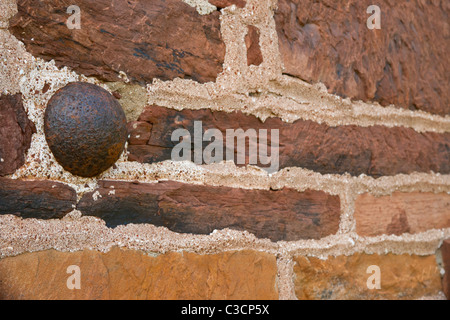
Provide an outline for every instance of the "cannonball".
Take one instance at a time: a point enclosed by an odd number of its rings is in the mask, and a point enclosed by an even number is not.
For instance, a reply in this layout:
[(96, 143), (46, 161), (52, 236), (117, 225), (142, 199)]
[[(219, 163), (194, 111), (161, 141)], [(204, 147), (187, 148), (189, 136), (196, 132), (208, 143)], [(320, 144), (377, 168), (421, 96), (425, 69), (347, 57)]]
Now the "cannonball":
[(124, 149), (127, 138), (126, 116), (121, 106), (117, 101), (108, 91), (94, 84), (79, 82), (73, 82), (60, 89), (52, 96), (47, 105), (44, 118), (44, 128), (46, 140), (55, 158), (64, 169), (75, 175), (83, 177), (94, 177), (111, 167), (119, 158)]

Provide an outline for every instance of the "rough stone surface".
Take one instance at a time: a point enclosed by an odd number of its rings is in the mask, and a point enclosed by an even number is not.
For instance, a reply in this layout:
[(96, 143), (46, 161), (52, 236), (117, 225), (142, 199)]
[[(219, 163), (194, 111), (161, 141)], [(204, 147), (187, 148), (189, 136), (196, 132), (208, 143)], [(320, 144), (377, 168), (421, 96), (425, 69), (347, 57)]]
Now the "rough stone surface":
[(450, 300), (450, 239), (448, 239), (443, 242), (441, 249), (445, 273), (442, 281), (443, 287), (444, 292), (448, 300)]
[[(336, 300), (347, 299), (351, 300), (368, 299), (416, 299), (426, 296), (437, 296), (442, 289), (440, 277), (435, 256), (399, 255), (390, 254), (386, 255), (378, 255), (357, 254), (350, 256), (328, 257), (327, 261), (316, 258), (299, 256), (294, 258), (294, 278), (295, 292), (298, 299), (325, 300)], [(373, 271), (367, 273), (368, 266), (377, 265), (380, 269), (381, 289), (368, 289), (367, 284), (368, 279), (373, 275)]]
[(76, 175), (84, 177), (93, 177), (108, 169), (118, 160), (123, 151), (127, 138), (126, 117), (124, 112), (117, 100), (103, 88), (89, 83), (75, 82), (67, 85), (56, 92), (49, 101), (45, 110), (44, 127), (46, 140), (57, 161), (62, 165), (64, 169)]
[(245, 38), (245, 42), (247, 49), (247, 63), (249, 66), (252, 65), (259, 66), (263, 61), (262, 53), (261, 50), (259, 42), (260, 42), (260, 34), (259, 29), (254, 26), (248, 26), (248, 30), (247, 34)]
[(16, 180), (4, 178), (0, 178), (0, 215), (5, 214), (11, 214), (19, 216), (23, 218), (50, 219), (62, 218), (66, 214), (72, 211), (76, 204), (77, 198), (75, 190), (68, 186), (58, 182), (48, 181), (34, 181)]
[(132, 121), (127, 124), (127, 125), (129, 136), (128, 143), (134, 145), (146, 145), (149, 140), (151, 136), (152, 125), (150, 123), (143, 121)]
[[(106, 254), (88, 250), (70, 253), (51, 250), (25, 254), (0, 260), (0, 299), (35, 299), (42, 300), (65, 299), (107, 299), (112, 300), (145, 299), (149, 300), (166, 299), (177, 300), (232, 299), (278, 299), (278, 293), (276, 287), (276, 258), (268, 253), (252, 251), (238, 251), (207, 255), (200, 255), (186, 252), (180, 253), (173, 252), (156, 256), (147, 255), (142, 252), (114, 248)], [(67, 288), (68, 279), (72, 273), (67, 273), (67, 268), (72, 265), (78, 266), (80, 270), (80, 289), (71, 290)]]
[(137, 120), (140, 115), (147, 104), (147, 93), (146, 88), (139, 85), (128, 84), (121, 82), (110, 82), (106, 84), (111, 91), (113, 95), (118, 101), (122, 107), (126, 115), (128, 121), (133, 121)]
[(355, 210), (354, 215), (356, 222), (356, 230), (359, 235), (366, 236), (375, 236), (383, 234), (389, 234), (400, 235), (404, 233), (417, 233), (432, 229), (450, 228), (450, 195), (445, 193), (438, 194), (413, 192), (411, 193), (400, 193), (396, 192), (390, 196), (376, 197), (369, 194), (365, 194), (358, 197), (355, 203)]
[(34, 125), (28, 118), (23, 106), (22, 97), (19, 93), (15, 95), (1, 95), (0, 98), (0, 176), (11, 174), (17, 169), (25, 163), (25, 155), (31, 144), (31, 136), (36, 130)]
[[(450, 12), (448, 1), (396, 1), (382, 0), (375, 3), (370, 0), (311, 1), (307, 0), (280, 0), (275, 17), (281, 53), (285, 68), (284, 72), (310, 82), (323, 82), (331, 92), (346, 97), (365, 101), (374, 100), (384, 105), (392, 104), (413, 110), (417, 109), (442, 115), (450, 115), (450, 57), (447, 52), (450, 45), (450, 32), (448, 16)], [(366, 24), (368, 18), (373, 14), (365, 12), (372, 3), (378, 5), (381, 10), (381, 30), (369, 30)]]
[[(184, 110), (180, 111), (151, 105), (145, 109), (138, 120), (151, 124), (150, 138), (145, 145), (129, 143), (130, 160), (149, 163), (170, 159), (173, 147), (179, 142), (171, 142), (172, 132), (180, 128), (186, 128), (191, 134), (191, 142), (194, 136), (194, 121), (202, 121), (203, 131), (212, 128), (217, 128), (222, 132), (225, 146), (227, 129), (256, 129), (266, 129), (269, 143), (268, 153), (276, 151), (270, 147), (271, 129), (279, 129), (279, 167), (301, 167), (325, 174), (330, 173), (343, 174), (347, 172), (355, 176), (364, 174), (376, 177), (403, 173), (428, 172), (450, 173), (450, 133), (441, 134), (435, 133), (418, 133), (412, 129), (401, 127), (390, 128), (381, 126), (361, 127), (353, 125), (333, 127), (309, 121), (299, 120), (293, 123), (286, 123), (276, 118), (269, 118), (263, 123), (255, 117), (238, 112), (229, 113), (206, 110)], [(142, 125), (136, 129), (142, 137)], [(246, 163), (248, 163), (248, 147), (246, 153)], [(210, 143), (204, 142), (204, 148)], [(257, 163), (262, 167), (268, 166)], [(132, 129), (131, 136), (135, 135)]]
[(23, 43), (19, 41), (5, 29), (0, 29), (0, 94), (15, 94), (20, 92), (19, 84), (21, 77), (29, 71), (31, 67), (33, 58), (31, 54), (27, 52)]
[(0, 3), (0, 28), (7, 28), (8, 26), (8, 20), (17, 13), (17, 8), (16, 4), (14, 0), (2, 0)]
[(192, 185), (169, 181), (149, 184), (113, 181), (99, 181), (100, 188), (83, 196), (77, 207), (83, 214), (101, 217), (109, 227), (131, 223), (148, 223), (158, 226), (164, 226), (173, 231), (184, 233), (207, 234), (225, 228), (248, 231), (260, 238), (268, 238), (274, 241), (283, 240), (316, 239), (338, 232), (340, 217), (340, 204), (339, 197), (329, 195), (320, 191), (312, 191), (298, 192), (292, 189), (285, 189), (277, 191), (239, 189), (235, 188)]
[(200, 82), (213, 81), (221, 71), (225, 52), (225, 47), (221, 39), (220, 30), (219, 11), (208, 15), (199, 15), (196, 9), (179, 0), (137, 1), (116, 1), (102, 0), (98, 1), (82, 0), (76, 2), (81, 10), (81, 29), (68, 29), (65, 23), (70, 15), (66, 13), (67, 2), (60, 0), (43, 1), (33, 0), (19, 0), (18, 5), (19, 12), (10, 22), (10, 31), (24, 42), (27, 48), (34, 56), (49, 60), (54, 59), (58, 66), (67, 66), (79, 73), (111, 81), (121, 81), (120, 72), (124, 72), (129, 80), (143, 84), (150, 83), (154, 77), (166, 80), (177, 78), (191, 78)]

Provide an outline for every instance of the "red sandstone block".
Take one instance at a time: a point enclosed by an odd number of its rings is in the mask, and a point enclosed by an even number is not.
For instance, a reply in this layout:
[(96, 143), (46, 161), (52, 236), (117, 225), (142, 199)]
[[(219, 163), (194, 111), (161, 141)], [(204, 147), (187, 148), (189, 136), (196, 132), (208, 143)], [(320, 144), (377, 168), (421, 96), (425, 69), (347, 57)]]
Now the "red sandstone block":
[[(450, 62), (448, 52), (448, 35), (444, 32), (448, 19), (448, 8), (440, 2), (413, 0), (409, 1), (363, 0), (314, 1), (306, 0), (279, 0), (275, 18), (280, 50), (286, 73), (312, 83), (321, 82), (325, 84), (330, 92), (357, 100), (377, 101), (384, 105), (392, 104), (411, 110), (421, 110), (442, 115), (450, 115), (450, 82), (448, 78)], [(380, 12), (381, 29), (369, 30), (366, 22), (374, 13), (366, 13), (369, 5), (378, 5)]]
[(58, 0), (39, 1), (35, 0), (19, 0), (18, 5), (19, 12), (10, 22), (10, 30), (17, 38), (25, 43), (27, 50), (35, 56), (48, 60), (55, 60), (58, 67), (66, 66), (86, 76), (93, 76), (110, 81), (121, 81), (119, 71), (125, 72), (131, 81), (144, 84), (150, 83), (154, 77), (166, 80), (177, 78), (190, 78), (200, 82), (213, 81), (222, 70), (225, 52), (225, 46), (220, 35), (220, 12), (216, 11), (207, 15), (200, 15), (192, 6), (177, 0), (159, 0), (131, 2), (127, 1), (116, 1), (112, 7), (110, 0), (80, 0), (75, 3), (81, 10), (81, 29), (70, 30), (65, 24), (69, 16), (66, 12), (68, 6), (66, 1)]
[(0, 178), (0, 214), (13, 214), (25, 218), (50, 219), (61, 218), (66, 214), (74, 210), (77, 198), (75, 190), (67, 185), (58, 182), (48, 181), (34, 181), (16, 180), (4, 178)]
[(254, 190), (186, 184), (172, 181), (150, 184), (113, 181), (100, 181), (98, 189), (83, 196), (77, 207), (84, 215), (90, 215), (102, 218), (109, 227), (131, 223), (147, 223), (159, 226), (164, 226), (173, 231), (183, 233), (208, 234), (217, 229), (229, 228), (239, 230), (245, 230), (261, 238), (268, 238), (274, 241), (284, 240), (317, 239), (336, 233), (339, 227), (340, 217), (340, 201), (338, 196), (333, 196), (321, 191), (312, 191), (298, 192), (292, 189), (273, 190)]
[(13, 172), (25, 163), (25, 155), (31, 143), (31, 137), (35, 130), (34, 124), (28, 119), (27, 114), (23, 106), (21, 93), (14, 95), (1, 95), (0, 98), (0, 176), (15, 173)]
[[(229, 113), (206, 110), (184, 110), (180, 111), (156, 106), (148, 106), (140, 116), (139, 121), (150, 123), (150, 137), (146, 144), (135, 144), (131, 140), (129, 146), (130, 160), (145, 162), (154, 162), (172, 159), (171, 152), (178, 142), (172, 142), (172, 132), (178, 129), (187, 129), (193, 142), (195, 138), (194, 121), (201, 121), (203, 133), (209, 129), (218, 129), (222, 133), (224, 149), (223, 153), (225, 161), (226, 131), (230, 129), (235, 131), (241, 129), (245, 132), (250, 129), (256, 131), (258, 148), (267, 142), (262, 138), (258, 130), (267, 130), (268, 156), (278, 152), (280, 169), (287, 167), (301, 167), (325, 174), (331, 173), (338, 174), (349, 173), (356, 176), (362, 174), (378, 177), (385, 175), (408, 174), (414, 172), (439, 172), (445, 174), (450, 173), (450, 133), (439, 134), (431, 132), (419, 133), (412, 129), (401, 127), (390, 128), (382, 126), (363, 127), (352, 125), (333, 127), (309, 121), (299, 120), (293, 123), (286, 123), (277, 118), (269, 118), (264, 123), (255, 117), (238, 112)], [(279, 149), (272, 145), (272, 130), (279, 130)], [(249, 150), (250, 144), (247, 139), (244, 162), (248, 165), (250, 156)], [(142, 129), (130, 130), (131, 135), (143, 135)], [(237, 163), (237, 148), (235, 143), (235, 163)], [(258, 161), (259, 167), (268, 167)], [(203, 149), (209, 142), (204, 142)], [(195, 160), (192, 155), (191, 160)]]
[(417, 192), (409, 193), (402, 193), (398, 192), (388, 196), (376, 197), (369, 194), (360, 195), (355, 202), (355, 208), (354, 217), (356, 221), (356, 229), (357, 233), (363, 236), (375, 236), (383, 234), (392, 234), (399, 235), (403, 233), (417, 233), (426, 231), (430, 229), (450, 228), (450, 195), (446, 193), (432, 194), (434, 193), (421, 193)]

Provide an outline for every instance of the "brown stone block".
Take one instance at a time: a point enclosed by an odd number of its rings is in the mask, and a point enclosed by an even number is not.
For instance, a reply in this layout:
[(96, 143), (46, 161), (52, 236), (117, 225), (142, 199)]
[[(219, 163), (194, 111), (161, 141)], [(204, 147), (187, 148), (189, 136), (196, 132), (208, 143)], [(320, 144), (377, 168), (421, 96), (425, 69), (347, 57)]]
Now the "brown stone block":
[[(130, 144), (131, 160), (150, 163), (171, 159), (171, 151), (178, 142), (171, 142), (172, 133), (178, 128), (189, 130), (191, 141), (194, 141), (194, 121), (201, 121), (203, 133), (208, 129), (216, 128), (221, 131), (223, 138), (223, 145), (226, 146), (226, 129), (236, 130), (240, 128), (244, 130), (255, 129), (258, 136), (258, 149), (262, 144), (258, 130), (267, 129), (268, 156), (277, 151), (271, 142), (272, 130), (279, 129), (279, 169), (290, 167), (301, 167), (325, 174), (331, 173), (338, 174), (348, 173), (355, 176), (362, 174), (378, 177), (385, 175), (408, 174), (414, 172), (437, 172), (445, 174), (450, 173), (450, 133), (439, 134), (431, 132), (419, 133), (410, 128), (377, 126), (363, 127), (352, 125), (333, 127), (310, 121), (299, 120), (292, 123), (286, 123), (277, 118), (269, 118), (263, 123), (258, 118), (238, 112), (229, 113), (206, 110), (184, 110), (180, 111), (152, 105), (147, 107), (141, 115), (138, 121), (151, 123), (150, 137), (146, 146)], [(249, 164), (249, 142), (247, 138), (244, 163)], [(141, 129), (130, 130), (131, 135), (143, 135)], [(269, 167), (262, 164), (258, 161), (259, 167)], [(226, 151), (224, 146), (223, 156), (225, 161)], [(203, 142), (204, 149), (210, 142)], [(237, 151), (235, 142), (235, 164)], [(195, 160), (192, 153), (191, 161)]]
[(147, 122), (139, 121), (131, 121), (133, 122), (129, 122), (127, 126), (129, 134), (129, 144), (136, 145), (146, 145), (150, 138), (151, 133), (152, 125)]
[(61, 218), (66, 214), (74, 210), (77, 199), (76, 193), (74, 189), (64, 184), (51, 181), (32, 181), (16, 180), (4, 178), (0, 178), (0, 214), (11, 214), (19, 216), (23, 218), (50, 219)]
[(83, 196), (77, 207), (84, 215), (96, 216), (104, 220), (109, 227), (131, 223), (147, 223), (168, 228), (173, 231), (183, 233), (208, 234), (217, 229), (229, 228), (251, 232), (260, 238), (268, 238), (274, 241), (283, 240), (318, 239), (337, 232), (340, 220), (340, 201), (338, 196), (332, 196), (320, 191), (312, 191), (298, 192), (292, 189), (284, 189), (276, 191), (239, 189), (235, 188), (193, 185), (169, 181), (150, 184), (113, 181), (99, 181), (100, 188)]
[[(378, 255), (357, 254), (350, 256), (344, 256), (330, 257), (326, 260), (311, 257), (295, 256), (294, 277), (295, 292), (298, 299), (327, 300), (341, 300), (345, 299), (354, 300), (404, 299), (408, 300), (437, 295), (442, 289), (439, 272), (435, 256), (397, 255), (390, 254), (386, 255)], [(370, 266), (379, 266), (381, 285), (380, 289), (369, 289), (367, 285), (368, 279), (376, 274), (371, 270), (367, 271)], [(368, 282), (374, 285), (373, 277)]]
[(260, 42), (260, 36), (259, 29), (254, 26), (247, 26), (248, 32), (245, 37), (245, 42), (247, 49), (247, 63), (249, 66), (252, 65), (258, 66), (263, 62), (262, 51), (261, 53)]
[[(392, 104), (412, 110), (420, 110), (441, 115), (450, 115), (450, 56), (448, 52), (450, 41), (448, 30), (448, 18), (450, 8), (445, 1), (430, 1), (424, 2), (419, 0), (405, 1), (340, 0), (336, 1), (324, 0), (319, 1), (301, 0), (280, 0), (275, 17), (281, 54), (285, 68), (285, 73), (302, 79), (311, 83), (321, 82), (325, 84), (331, 93), (357, 100), (377, 101), (384, 105)], [(368, 6), (375, 4), (379, 6), (381, 13), (381, 29), (368, 29), (367, 22), (374, 12), (367, 13)]]
[(28, 119), (27, 114), (23, 106), (22, 97), (19, 93), (15, 95), (1, 95), (0, 98), (0, 176), (11, 174), (17, 169), (25, 163), (25, 155), (31, 143), (31, 136), (36, 130), (33, 122)]
[(190, 78), (200, 82), (214, 81), (222, 69), (225, 51), (225, 47), (220, 34), (219, 12), (214, 12), (208, 15), (199, 15), (196, 9), (178, 0), (138, 1), (80, 0), (75, 3), (81, 10), (81, 29), (68, 29), (66, 22), (71, 15), (66, 12), (68, 5), (66, 1), (58, 0), (45, 1), (31, 0), (19, 0), (18, 5), (19, 12), (10, 22), (10, 30), (17, 38), (25, 43), (27, 50), (35, 56), (48, 60), (54, 59), (58, 67), (67, 66), (79, 73), (110, 81), (120, 81), (119, 72), (124, 71), (130, 80), (142, 84), (150, 83), (154, 77), (166, 80), (177, 78)]
[(415, 192), (409, 193), (404, 193), (396, 192), (389, 196), (376, 197), (369, 194), (360, 195), (355, 202), (355, 210), (354, 215), (356, 222), (356, 230), (359, 235), (366, 236), (375, 236), (383, 234), (389, 234), (400, 235), (404, 233), (418, 233), (433, 229), (450, 228), (450, 195), (445, 193), (436, 194)]
[[(267, 253), (252, 251), (238, 251), (207, 255), (201, 255), (185, 252), (172, 252), (154, 256), (147, 255), (142, 252), (113, 248), (110, 252), (104, 253), (88, 250), (70, 253), (51, 250), (25, 254), (0, 260), (0, 299), (36, 299), (40, 300), (57, 299), (81, 299), (85, 300), (103, 299), (120, 300), (139, 299), (157, 300), (170, 299), (176, 300), (231, 299), (279, 299), (275, 281), (277, 270), (275, 257)], [(68, 289), (67, 284), (68, 278), (74, 273), (67, 273), (68, 266), (78, 266), (80, 271), (80, 289)]]

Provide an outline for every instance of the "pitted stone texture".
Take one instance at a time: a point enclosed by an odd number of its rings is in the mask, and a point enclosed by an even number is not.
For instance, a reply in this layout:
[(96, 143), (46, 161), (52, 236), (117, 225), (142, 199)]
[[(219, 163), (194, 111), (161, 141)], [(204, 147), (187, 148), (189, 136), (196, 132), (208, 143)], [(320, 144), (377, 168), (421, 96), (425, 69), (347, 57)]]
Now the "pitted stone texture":
[(82, 0), (75, 3), (81, 8), (81, 29), (69, 30), (65, 24), (70, 15), (65, 12), (68, 6), (67, 1), (57, 0), (44, 1), (32, 0), (18, 0), (19, 13), (11, 21), (10, 31), (24, 42), (28, 50), (35, 56), (48, 60), (54, 59), (58, 67), (67, 66), (79, 73), (89, 76), (93, 76), (110, 81), (120, 81), (124, 76), (119, 72), (124, 72), (129, 80), (142, 84), (151, 83), (153, 78), (168, 80), (176, 78), (190, 78), (200, 82), (213, 81), (222, 70), (225, 52), (225, 47), (220, 34), (219, 11), (206, 15), (199, 15), (196, 9), (179, 0), (136, 1)]
[(359, 235), (366, 236), (375, 236), (385, 234), (389, 234), (400, 235), (404, 233), (408, 233), (412, 234), (426, 231), (430, 229), (435, 229), (450, 228), (450, 195), (446, 193), (435, 194), (414, 192), (410, 193), (402, 193), (396, 192), (389, 196), (376, 197), (369, 194), (360, 195), (355, 202), (355, 209), (354, 216), (356, 223), (356, 231)]
[(36, 131), (34, 124), (28, 118), (22, 102), (22, 97), (19, 93), (15, 95), (1, 95), (0, 98), (0, 176), (3, 176), (14, 173), (14, 171), (24, 164), (25, 160), (25, 155), (30, 146), (32, 134)]
[(95, 216), (104, 220), (109, 227), (116, 227), (116, 225), (145, 223), (166, 227), (174, 232), (201, 234), (209, 234), (215, 230), (227, 228), (253, 233), (259, 238), (268, 238), (274, 241), (283, 240), (318, 239), (338, 232), (340, 218), (340, 201), (338, 196), (333, 196), (321, 191), (312, 191), (298, 192), (294, 189), (270, 190), (249, 190), (236, 188), (194, 185), (170, 181), (149, 184), (114, 181), (99, 181), (100, 188), (83, 196), (77, 207), (84, 215)]
[(16, 1), (14, 0), (2, 0), (0, 3), (0, 28), (7, 28), (9, 19), (17, 13), (17, 8)]
[(108, 169), (118, 160), (123, 151), (127, 138), (126, 120), (125, 113), (116, 99), (103, 88), (90, 83), (74, 82), (67, 85), (56, 92), (48, 102), (44, 118), (44, 127), (46, 140), (57, 161), (61, 164), (64, 169), (75, 175), (86, 177), (93, 177)]
[(0, 44), (1, 42), (0, 51), (0, 94), (15, 94), (20, 92), (20, 86), (19, 84), (21, 77), (25, 75), (31, 68), (33, 58), (31, 54), (27, 52), (23, 43), (18, 40), (6, 30), (0, 28)]
[[(110, 252), (104, 253), (88, 250), (70, 253), (51, 250), (25, 254), (0, 260), (0, 299), (36, 299), (40, 300), (67, 299), (90, 299), (127, 300), (132, 299), (161, 300), (168, 299), (172, 300), (235, 299), (279, 299), (276, 287), (276, 258), (268, 253), (252, 251), (238, 251), (207, 255), (201, 255), (185, 252), (181, 253), (173, 252), (151, 257), (142, 252), (113, 248)], [(69, 290), (66, 284), (70, 275), (66, 271), (70, 265), (79, 266), (81, 290)]]
[(61, 218), (74, 209), (76, 204), (77, 198), (75, 190), (68, 186), (61, 183), (46, 180), (42, 181), (34, 181), (16, 180), (4, 178), (0, 178), (0, 215), (7, 214), (12, 214), (24, 218), (49, 219)]
[(110, 82), (106, 84), (113, 95), (118, 101), (121, 105), (127, 117), (127, 121), (132, 121), (137, 120), (140, 115), (147, 104), (147, 92), (146, 88), (139, 85), (128, 84), (121, 82)]
[[(275, 17), (281, 53), (285, 68), (284, 72), (310, 82), (323, 82), (331, 93), (354, 99), (368, 101), (376, 100), (383, 105), (391, 104), (413, 110), (417, 109), (442, 115), (450, 115), (450, 57), (448, 50), (450, 43), (450, 30), (448, 17), (450, 10), (449, 1), (394, 1), (382, 0), (375, 3), (371, 0), (323, 0), (319, 1), (301, 0), (280, 0)], [(368, 7), (375, 4), (381, 8), (381, 30), (368, 30), (366, 23), (371, 14), (366, 12)]]
[[(330, 257), (326, 260), (310, 257), (298, 256), (294, 258), (294, 278), (295, 292), (298, 299), (325, 300), (339, 300), (346, 299), (350, 300), (407, 299), (418, 299), (424, 296), (437, 296), (442, 290), (441, 282), (435, 256), (399, 255), (390, 254), (380, 255), (355, 254), (351, 256), (344, 256)], [(381, 289), (368, 289), (367, 282), (370, 276), (374, 275), (373, 271), (367, 273), (368, 266), (378, 266), (380, 269)]]

